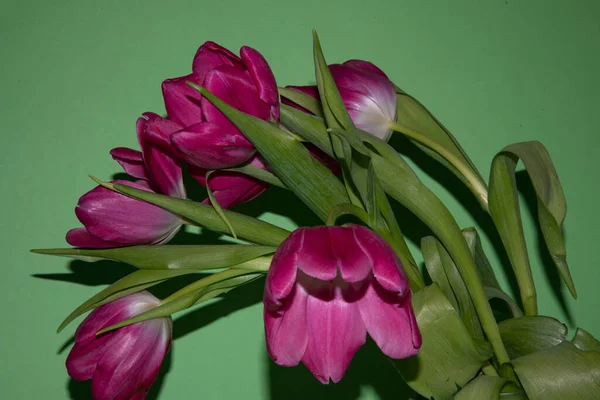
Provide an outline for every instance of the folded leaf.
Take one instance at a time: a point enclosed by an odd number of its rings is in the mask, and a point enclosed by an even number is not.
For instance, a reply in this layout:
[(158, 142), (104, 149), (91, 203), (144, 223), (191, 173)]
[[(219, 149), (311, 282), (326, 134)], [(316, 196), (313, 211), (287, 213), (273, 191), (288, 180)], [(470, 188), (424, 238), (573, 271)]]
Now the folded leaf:
[[(227, 104), (203, 88), (196, 85), (191, 85), (196, 89), (228, 118), (253, 144), (264, 158), (281, 181), (292, 191), (324, 221), (333, 207), (338, 204), (348, 202), (348, 198), (344, 187), (337, 177), (323, 165), (312, 157), (303, 144), (276, 126), (268, 122), (243, 113)], [(236, 226), (236, 231), (241, 236)]]
[(248, 164), (241, 167), (223, 169), (226, 171), (239, 172), (244, 174), (255, 178), (268, 183), (272, 185), (287, 189), (285, 185), (281, 180), (271, 173), (267, 171), (250, 164)]
[(530, 400), (562, 400), (566, 399), (589, 400), (595, 400), (600, 399), (600, 352), (594, 351), (581, 351), (569, 341), (565, 341), (554, 347), (524, 356), (511, 361), (515, 371), (527, 395)]
[(577, 328), (573, 340), (572, 338), (572, 343), (579, 349), (585, 351), (595, 351), (600, 352), (600, 341), (593, 336), (588, 332), (581, 328)]
[[(321, 117), (323, 116), (323, 111), (321, 105), (320, 100), (300, 91), (287, 88), (282, 88), (278, 88), (280, 96), (287, 98), (287, 99), (309, 111), (316, 116)], [(282, 104), (281, 103), (281, 107), (289, 107), (289, 106)]]
[(157, 270), (168, 269), (184, 269), (203, 270), (224, 268), (276, 252), (276, 247), (266, 246), (234, 244), (235, 245), (175, 245), (153, 246), (135, 246), (106, 249), (83, 249), (77, 248), (32, 250), (32, 252), (50, 255), (65, 256), (93, 262), (104, 259), (127, 263), (141, 269), (153, 269)]
[[(223, 234), (230, 234), (229, 229), (213, 208), (209, 206), (189, 200), (179, 199), (141, 190), (125, 185), (116, 184), (111, 187), (117, 191), (126, 195), (158, 206), (184, 218), (189, 222)], [(277, 226), (261, 220), (228, 210), (222, 210), (234, 228), (239, 238), (254, 243), (266, 245), (277, 246), (289, 236), (290, 232)]]
[(518, 318), (507, 319), (499, 323), (499, 327), (502, 338), (509, 355), (513, 359), (553, 347), (565, 340), (568, 331), (566, 326), (554, 318), (542, 316), (523, 316)]
[(413, 299), (413, 306), (418, 324), (423, 340), (421, 349), (417, 355), (407, 359), (397, 360), (391, 360), (405, 382), (422, 396), (433, 399), (448, 399), (461, 387), (465, 386), (477, 373), (492, 354), (491, 348), (483, 349), (475, 345), (458, 314), (435, 283), (414, 294)]
[(481, 375), (470, 382), (454, 396), (454, 400), (498, 400), (503, 386), (508, 382), (504, 379), (496, 376), (489, 376)]

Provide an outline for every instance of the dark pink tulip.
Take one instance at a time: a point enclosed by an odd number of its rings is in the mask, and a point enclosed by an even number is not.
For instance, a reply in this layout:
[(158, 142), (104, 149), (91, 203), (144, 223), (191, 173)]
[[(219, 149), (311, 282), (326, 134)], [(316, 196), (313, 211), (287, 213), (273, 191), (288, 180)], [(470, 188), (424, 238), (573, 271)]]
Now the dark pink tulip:
[(91, 380), (92, 399), (97, 400), (143, 400), (156, 378), (165, 355), (169, 351), (171, 343), (172, 323), (170, 318), (157, 318), (134, 324), (97, 336), (96, 332), (104, 328), (142, 313), (158, 306), (160, 301), (149, 292), (143, 291), (119, 299), (101, 306), (93, 311), (79, 326), (75, 335), (75, 343), (67, 359), (66, 364), (69, 375), (76, 380)]
[(293, 366), (302, 361), (320, 382), (328, 383), (330, 379), (337, 382), (342, 378), (354, 354), (365, 343), (367, 331), (386, 356), (398, 359), (415, 355), (421, 345), (421, 337), (411, 305), (411, 294), (405, 272), (390, 246), (381, 237), (365, 227), (354, 225), (328, 227), (300, 228), (293, 232), (281, 245), (275, 253), (267, 278), (264, 296), (264, 312), (266, 341), (269, 354), (276, 363), (283, 366)]
[[(329, 66), (331, 72), (346, 108), (352, 120), (357, 127), (382, 139), (387, 140), (391, 131), (389, 127), (389, 123), (396, 120), (397, 106), (396, 94), (394, 85), (382, 71), (372, 63), (359, 60), (351, 60), (341, 64), (333, 64)], [(289, 88), (303, 92), (317, 98), (319, 93), (314, 86), (290, 86)]]
[[(130, 198), (100, 186), (98, 186), (81, 197), (75, 210), (77, 217), (85, 227), (70, 230), (65, 238), (71, 246), (94, 248), (149, 244), (162, 244), (170, 240), (181, 227), (182, 222), (180, 218), (156, 206)], [(140, 180), (134, 182), (117, 180), (111, 183), (120, 183), (144, 190), (179, 198), (186, 198), (181, 168), (172, 156), (161, 150), (161, 144), (168, 146), (168, 138), (172, 130), (181, 128), (172, 122), (153, 114), (148, 113), (137, 121), (138, 137), (142, 152), (126, 148), (112, 149), (111, 154), (127, 173)]]
[(228, 104), (246, 113), (267, 121), (277, 121), (279, 117), (279, 104), (277, 86), (273, 73), (263, 56), (258, 51), (246, 46), (241, 48), (239, 57), (213, 42), (207, 42), (197, 51), (192, 67), (192, 74), (164, 81), (162, 87), (165, 104), (169, 119), (182, 126), (182, 129), (172, 134), (171, 139), (173, 145), (187, 162), (198, 167), (211, 170), (231, 167), (250, 160), (255, 155), (255, 148), (237, 128), (215, 107), (197, 92), (186, 85), (186, 81), (194, 82), (204, 87)]

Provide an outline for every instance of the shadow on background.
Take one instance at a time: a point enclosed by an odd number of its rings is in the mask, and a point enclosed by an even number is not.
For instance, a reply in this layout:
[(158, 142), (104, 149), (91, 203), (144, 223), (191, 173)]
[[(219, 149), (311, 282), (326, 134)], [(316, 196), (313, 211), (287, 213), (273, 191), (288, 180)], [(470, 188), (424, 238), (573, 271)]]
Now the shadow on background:
[(316, 400), (343, 399), (348, 400), (357, 399), (361, 394), (361, 387), (371, 387), (381, 400), (408, 400), (416, 397), (411, 389), (405, 384), (389, 361), (381, 352), (375, 343), (369, 338), (366, 344), (358, 350), (342, 380), (336, 384), (323, 385), (302, 365), (295, 367), (281, 367), (268, 359), (270, 400), (303, 400), (307, 399)]

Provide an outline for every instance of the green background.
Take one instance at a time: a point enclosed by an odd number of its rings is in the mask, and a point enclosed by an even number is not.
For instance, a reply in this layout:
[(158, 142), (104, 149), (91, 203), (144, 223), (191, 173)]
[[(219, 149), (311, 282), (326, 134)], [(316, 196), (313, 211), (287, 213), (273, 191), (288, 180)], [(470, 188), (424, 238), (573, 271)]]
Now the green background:
[[(0, 14), (1, 72), (0, 77), (2, 253), (0, 398), (7, 399), (86, 399), (88, 385), (70, 381), (63, 366), (75, 324), (56, 336), (55, 327), (75, 306), (131, 269), (111, 263), (85, 264), (27, 253), (30, 248), (65, 246), (64, 233), (78, 224), (73, 209), (79, 196), (94, 186), (87, 173), (107, 179), (120, 170), (107, 153), (114, 146), (135, 146), (135, 119), (144, 111), (164, 112), (160, 90), (162, 79), (187, 74), (197, 47), (209, 39), (235, 50), (245, 43), (260, 50), (267, 57), (280, 85), (314, 82), (311, 52), (311, 29), (318, 29), (328, 62), (357, 58), (375, 61), (398, 85), (421, 100), (454, 133), (486, 177), (493, 155), (509, 142), (541, 140), (552, 155), (567, 196), (569, 210), (565, 226), (569, 262), (580, 298), (572, 301), (543, 255), (529, 206), (523, 204), (527, 237), (539, 295), (540, 311), (600, 335), (598, 289), (600, 274), (598, 263), (597, 206), (600, 138), (597, 126), (600, 86), (600, 3), (596, 1), (422, 1), (378, 0), (232, 1), (4, 0)], [(333, 398), (354, 399), (403, 399), (402, 388), (392, 368), (371, 343), (359, 352), (341, 385), (322, 387), (303, 368), (275, 368), (268, 358), (264, 346), (259, 283), (232, 293), (229, 298), (175, 317), (173, 351), (150, 398), (257, 399)], [(449, 205), (463, 228), (474, 224), (483, 230), (486, 246), (502, 281), (509, 277), (494, 246), (488, 219), (454, 178), (401, 141), (395, 141), (424, 173), (424, 178)], [(240, 210), (286, 225), (314, 222), (291, 197), (275, 189)], [(414, 242), (426, 231), (409, 216), (402, 215), (403, 225)], [(532, 194), (522, 174), (518, 178), (526, 198)], [(194, 240), (192, 230), (178, 240)], [(446, 181), (437, 185), (429, 176)]]

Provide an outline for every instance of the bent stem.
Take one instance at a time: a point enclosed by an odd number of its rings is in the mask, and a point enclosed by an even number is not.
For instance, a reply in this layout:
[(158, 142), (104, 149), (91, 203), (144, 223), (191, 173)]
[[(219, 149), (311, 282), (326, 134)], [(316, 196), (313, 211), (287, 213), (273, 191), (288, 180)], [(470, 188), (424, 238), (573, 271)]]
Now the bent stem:
[(485, 211), (489, 213), (488, 198), (488, 192), (486, 184), (477, 176), (462, 162), (453, 154), (441, 146), (437, 143), (421, 133), (405, 126), (393, 121), (389, 121), (389, 129), (402, 134), (418, 142), (434, 151), (444, 158), (453, 166), (465, 177), (469, 184), (469, 188)]

